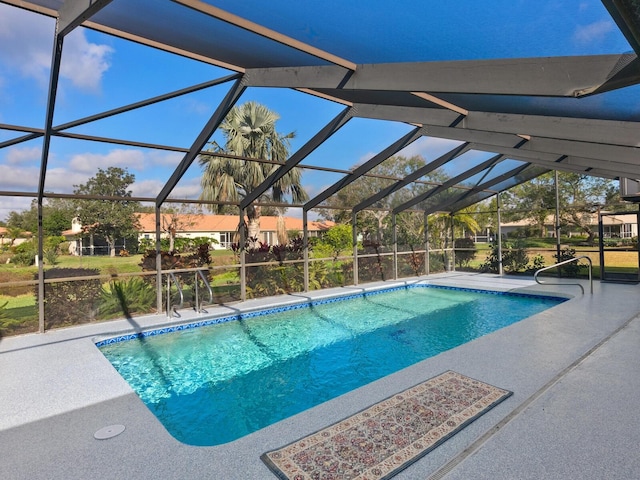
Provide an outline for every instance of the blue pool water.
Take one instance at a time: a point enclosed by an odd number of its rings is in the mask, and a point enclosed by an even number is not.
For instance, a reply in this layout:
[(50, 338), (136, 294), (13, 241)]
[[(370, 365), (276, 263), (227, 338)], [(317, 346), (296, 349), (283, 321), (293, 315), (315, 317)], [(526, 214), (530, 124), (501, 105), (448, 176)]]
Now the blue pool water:
[(165, 334), (141, 337), (134, 340), (99, 343), (100, 349), (172, 435), (182, 442), (193, 445), (215, 445), (231, 441), (413, 364), (530, 316), (559, 303), (563, 299), (491, 293), (477, 291), (423, 286), (371, 293), (347, 300), (316, 303), (310, 306)]

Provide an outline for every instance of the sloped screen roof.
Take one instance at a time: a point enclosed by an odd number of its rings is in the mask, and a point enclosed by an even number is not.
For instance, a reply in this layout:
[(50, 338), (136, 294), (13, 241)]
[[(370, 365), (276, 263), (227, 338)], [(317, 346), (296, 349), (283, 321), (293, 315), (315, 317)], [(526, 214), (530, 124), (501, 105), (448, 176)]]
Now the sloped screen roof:
[[(183, 149), (184, 157), (155, 199), (160, 205), (169, 195), (245, 88), (290, 88), (341, 106), (342, 114), (293, 154), (280, 173), (304, 163), (309, 154), (352, 119), (371, 119), (404, 123), (408, 137), (378, 153), (380, 158), (357, 171), (358, 175), (417, 139), (428, 137), (467, 143), (469, 149), (493, 154), (495, 162), (477, 171), (472, 164), (455, 172), (456, 184), (466, 189), (427, 206), (429, 210), (457, 208), (554, 168), (610, 178), (627, 177), (640, 178), (640, 123), (639, 3), (633, 0), (587, 0), (580, 2), (537, 1), (447, 2), (422, 0), (323, 2), (291, 0), (272, 1), (126, 0), (100, 1), (12, 0), (1, 2), (57, 19), (56, 39), (82, 26), (222, 68), (225, 73), (217, 81), (230, 88), (210, 122), (193, 135), (193, 145)], [(48, 124), (21, 129), (32, 138), (62, 135), (65, 129)], [(308, 208), (318, 205), (331, 193), (353, 180), (354, 170), (310, 200)], [(43, 195), (48, 157), (45, 148), (38, 194)], [(52, 73), (49, 108), (54, 108), (56, 75)], [(2, 118), (4, 130), (21, 131), (9, 118)], [(6, 140), (1, 146), (15, 145), (19, 138)], [(508, 168), (495, 165), (509, 161)]]

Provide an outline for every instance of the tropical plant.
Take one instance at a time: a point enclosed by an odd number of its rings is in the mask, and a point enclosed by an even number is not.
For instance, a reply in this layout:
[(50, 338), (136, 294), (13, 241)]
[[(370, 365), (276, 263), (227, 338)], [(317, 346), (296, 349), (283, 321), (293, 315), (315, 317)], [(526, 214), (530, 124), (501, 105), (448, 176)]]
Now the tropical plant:
[[(272, 245), (254, 240), (243, 248), (233, 243), (232, 248), (235, 255), (239, 255), (244, 250), (247, 264), (246, 273), (246, 280), (247, 292), (250, 297), (255, 297), (290, 293), (302, 290), (304, 270), (300, 263), (284, 263), (293, 260), (302, 260), (304, 252), (304, 241), (299, 237), (292, 239), (285, 245)], [(265, 265), (261, 263), (277, 261), (277, 265)], [(249, 246), (253, 243), (258, 246)]]
[[(289, 155), (290, 141), (295, 137), (295, 133), (281, 134), (277, 132), (276, 125), (279, 115), (261, 104), (250, 101), (232, 109), (220, 126), (226, 142), (223, 147), (213, 142), (207, 152), (201, 155), (199, 161), (204, 170), (201, 181), (202, 192), (199, 200), (215, 202), (237, 202), (255, 190), (273, 173), (284, 164)], [(304, 202), (308, 197), (301, 184), (301, 169), (294, 167), (269, 187), (271, 200), (278, 202), (284, 201), (286, 195), (290, 195), (294, 202)], [(248, 231), (248, 238), (259, 238), (260, 228), (261, 206), (252, 204), (247, 207)], [(220, 206), (215, 204), (208, 207), (217, 212)], [(254, 161), (249, 159), (267, 160), (269, 163)]]
[(465, 233), (470, 232), (474, 233), (478, 232), (480, 228), (475, 216), (476, 208), (474, 205), (469, 207), (465, 208), (458, 211), (453, 214), (453, 219), (454, 229), (463, 231), (460, 233)]
[(55, 265), (58, 263), (58, 259), (60, 251), (60, 246), (65, 240), (65, 236), (49, 236), (44, 239), (44, 249), (43, 253), (47, 264), (51, 265)]
[(99, 307), (100, 314), (104, 316), (110, 316), (115, 314), (129, 316), (134, 313), (147, 313), (151, 311), (155, 308), (156, 296), (156, 291), (153, 285), (139, 277), (132, 277), (127, 280), (121, 281), (115, 280), (110, 282), (108, 288), (102, 287), (101, 294), (101, 301)]
[(14, 245), (15, 241), (23, 235), (23, 229), (19, 227), (14, 227), (10, 226), (8, 227), (7, 228), (7, 235), (10, 239), (10, 243), (9, 245), (10, 247)]

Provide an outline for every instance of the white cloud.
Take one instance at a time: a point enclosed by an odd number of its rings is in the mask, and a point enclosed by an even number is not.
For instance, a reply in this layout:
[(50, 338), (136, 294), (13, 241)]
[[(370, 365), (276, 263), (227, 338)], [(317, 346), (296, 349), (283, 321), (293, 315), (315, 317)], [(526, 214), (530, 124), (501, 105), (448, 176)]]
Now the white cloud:
[(211, 115), (214, 110), (212, 105), (196, 100), (192, 98), (186, 98), (184, 101), (185, 110), (193, 113), (199, 115)]
[(172, 198), (183, 199), (197, 199), (201, 192), (200, 178), (196, 178), (188, 181), (183, 181), (178, 184), (173, 190), (170, 195)]
[(45, 191), (49, 191), (59, 193), (72, 193), (74, 186), (86, 183), (90, 175), (86, 172), (71, 171), (66, 168), (48, 168), (47, 171), (45, 183)]
[(9, 214), (13, 211), (19, 212), (29, 209), (33, 199), (28, 197), (0, 197), (0, 219), (6, 220)]
[(86, 153), (74, 155), (69, 163), (69, 168), (73, 171), (89, 173), (93, 173), (97, 172), (98, 168), (119, 167), (137, 170), (143, 170), (145, 166), (145, 156), (143, 152), (139, 150), (125, 149), (115, 149), (106, 154), (102, 154)]
[(574, 33), (573, 38), (574, 42), (582, 46), (591, 44), (602, 41), (608, 34), (614, 30), (614, 23), (610, 20), (604, 20), (596, 22), (590, 24), (577, 27)]
[(9, 165), (18, 165), (33, 162), (39, 162), (41, 159), (41, 154), (42, 150), (41, 147), (28, 147), (26, 148), (12, 148), (7, 152), (6, 159), (6, 163)]
[(87, 40), (84, 30), (78, 29), (65, 38), (60, 72), (61, 76), (70, 80), (77, 87), (84, 91), (91, 92), (99, 92), (103, 75), (110, 67), (110, 57), (114, 50), (110, 46), (91, 43)]
[(331, 184), (324, 184), (320, 185), (312, 184), (305, 184), (304, 183), (303, 188), (310, 198), (313, 198), (323, 192), (331, 186)]
[[(36, 79), (43, 89), (48, 87), (55, 23), (51, 18), (6, 5), (0, 4), (0, 63), (24, 77)], [(77, 87), (84, 91), (99, 92), (103, 74), (110, 66), (109, 59), (114, 50), (109, 46), (92, 43), (87, 40), (85, 31), (80, 27), (66, 37), (63, 48), (61, 68), (61, 77), (69, 80)]]
[(34, 14), (18, 8), (0, 4), (0, 62), (11, 69), (16, 70), (23, 76), (36, 79), (46, 88), (51, 61), (52, 46), (55, 24), (53, 19), (40, 15)]
[(427, 162), (434, 159), (455, 148), (463, 142), (435, 137), (422, 137), (403, 149), (399, 154), (405, 157), (410, 158), (414, 156), (423, 156)]
[(155, 198), (159, 193), (163, 187), (164, 183), (158, 180), (144, 180), (142, 181), (137, 181), (130, 187), (133, 196), (140, 197), (146, 197)]
[[(163, 181), (150, 179), (148, 180), (137, 181), (131, 186), (131, 190), (134, 196), (139, 197), (144, 197), (155, 198), (164, 187), (165, 183)], [(170, 194), (170, 198), (181, 199), (197, 199), (201, 191), (199, 181), (182, 182), (175, 187)]]
[(350, 168), (350, 169), (361, 165), (365, 163), (376, 155), (376, 153), (374, 152), (368, 152), (365, 154), (360, 156), (360, 157), (356, 164), (348, 168)]
[(36, 191), (39, 179), (40, 171), (39, 167), (36, 166), (23, 168), (16, 168), (15, 166), (5, 165), (0, 165), (0, 189), (12, 191)]
[(153, 165), (173, 167), (177, 167), (180, 162), (184, 157), (184, 153), (176, 152), (150, 151), (147, 156), (149, 160)]

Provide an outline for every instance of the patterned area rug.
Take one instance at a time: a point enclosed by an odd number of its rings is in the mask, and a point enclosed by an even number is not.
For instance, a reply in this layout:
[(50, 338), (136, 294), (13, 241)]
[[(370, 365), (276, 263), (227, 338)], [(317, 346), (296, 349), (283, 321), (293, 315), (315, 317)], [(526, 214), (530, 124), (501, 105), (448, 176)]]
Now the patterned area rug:
[(449, 371), (397, 394), (335, 424), (279, 449), (265, 453), (260, 457), (279, 478), (286, 480), (322, 479), (327, 480), (381, 480), (390, 478), (455, 434), (474, 420), (511, 395), (509, 391), (492, 386), (452, 371)]

